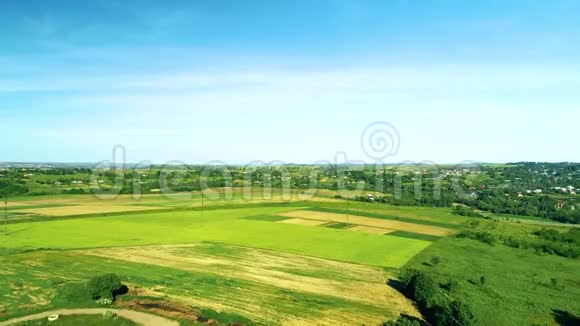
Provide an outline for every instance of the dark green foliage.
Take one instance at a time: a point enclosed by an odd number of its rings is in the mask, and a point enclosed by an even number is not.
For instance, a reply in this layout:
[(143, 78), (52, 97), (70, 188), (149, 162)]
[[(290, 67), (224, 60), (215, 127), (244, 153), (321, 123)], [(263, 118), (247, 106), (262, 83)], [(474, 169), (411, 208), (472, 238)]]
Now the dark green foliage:
[(466, 326), (474, 324), (474, 317), (470, 307), (461, 301), (455, 300), (447, 305), (443, 305), (434, 307), (432, 320), (434, 325), (443, 326)]
[(487, 218), (484, 215), (479, 212), (478, 212), (471, 208), (463, 205), (455, 205), (453, 209), (453, 214), (469, 217), (483, 218)]
[[(113, 171), (97, 171), (87, 167), (58, 166), (50, 169), (28, 168), (26, 173), (34, 176), (25, 176), (19, 167), (9, 168), (4, 176), (0, 176), (0, 189), (13, 189), (8, 193), (25, 193), (29, 195), (56, 194), (76, 194), (89, 193), (95, 189), (90, 185), (91, 175), (97, 175), (105, 184), (125, 194), (138, 192), (146, 193), (163, 188), (164, 192), (181, 192), (198, 191), (202, 188), (214, 188), (245, 184), (255, 187), (270, 186), (274, 189), (285, 187), (296, 189), (354, 190), (362, 186), (361, 190), (385, 194), (373, 197), (359, 196), (355, 200), (404, 206), (451, 207), (459, 203), (470, 207), (456, 206), (455, 214), (464, 216), (483, 217), (478, 211), (536, 217), (569, 223), (580, 223), (579, 199), (568, 190), (564, 193), (554, 186), (580, 188), (580, 180), (577, 176), (580, 169), (580, 163), (519, 163), (503, 165), (437, 166), (426, 165), (410, 166), (390, 166), (379, 170), (373, 166), (286, 165), (282, 168), (269, 166), (251, 168), (230, 166), (173, 166), (169, 169), (159, 166), (148, 167), (146, 175), (136, 166), (129, 168), (122, 176)], [(8, 182), (17, 188), (3, 186), (1, 182)], [(77, 186), (74, 180), (83, 181), (82, 186)], [(160, 182), (160, 177), (171, 182)], [(543, 192), (534, 193), (537, 188)], [(345, 198), (335, 194), (336, 198)]]
[(405, 294), (410, 298), (416, 302), (426, 321), (434, 325), (451, 326), (459, 325), (464, 326), (474, 324), (474, 317), (469, 306), (458, 298), (453, 298), (454, 291), (449, 291), (456, 286), (456, 282), (452, 281), (446, 285), (442, 286), (438, 283), (432, 275), (426, 272), (414, 270), (404, 270), (401, 274), (401, 280), (404, 285)]
[(28, 188), (11, 180), (7, 179), (0, 179), (0, 197), (4, 197), (28, 192)]
[(422, 321), (410, 316), (402, 315), (395, 321), (388, 321), (381, 324), (380, 326), (421, 326), (423, 325)]
[(103, 275), (95, 276), (85, 283), (69, 283), (59, 286), (57, 280), (54, 284), (58, 286), (56, 295), (53, 301), (60, 302), (66, 304), (73, 304), (92, 303), (97, 300), (102, 298), (107, 299), (114, 300), (117, 295), (127, 294), (128, 288), (122, 284), (119, 278), (116, 274), (105, 274)]
[(557, 231), (553, 229), (548, 229), (544, 228), (533, 233), (535, 235), (539, 237), (544, 240), (555, 242), (560, 242), (573, 244), (580, 245), (580, 229), (576, 228), (572, 228), (566, 232), (562, 233)]
[(580, 256), (580, 230), (573, 228), (564, 233), (561, 233), (553, 229), (543, 229), (530, 234), (538, 237), (536, 238), (518, 238), (510, 236), (505, 236), (501, 235), (497, 236), (488, 231), (479, 231), (465, 230), (457, 234), (457, 238), (465, 238), (474, 239), (492, 245), (499, 243), (515, 248), (522, 249), (533, 249), (539, 254), (553, 254), (564, 257), (571, 258), (576, 258)]
[[(502, 325), (506, 326), (527, 325), (554, 325), (552, 311), (556, 308), (579, 316), (580, 288), (578, 284), (577, 271), (580, 270), (580, 261), (553, 255), (538, 255), (532, 250), (517, 249), (502, 245), (491, 246), (477, 241), (466, 239), (446, 238), (434, 244), (418, 255), (409, 263), (407, 268), (421, 270), (432, 274), (441, 285), (445, 296), (468, 304), (476, 320), (476, 325)], [(522, 232), (522, 224), (500, 223), (504, 228), (500, 231), (515, 237), (530, 238), (530, 233)], [(425, 265), (434, 256), (442, 257), (442, 263), (434, 266)], [(481, 285), (481, 275), (485, 276), (485, 285)], [(493, 223), (481, 220), (481, 223)]]
[(478, 240), (484, 243), (490, 244), (491, 245), (495, 245), (498, 240), (494, 235), (489, 232), (482, 231), (484, 232), (476, 231), (466, 230), (457, 234), (457, 238), (468, 238)]
[(93, 300), (97, 300), (101, 298), (104, 298), (113, 300), (118, 293), (123, 291), (123, 286), (121, 282), (119, 277), (115, 274), (106, 274), (102, 275), (96, 276), (89, 280), (86, 286), (88, 292)]
[(411, 279), (408, 285), (407, 284), (408, 293), (413, 299), (428, 308), (435, 306), (440, 301), (440, 297), (442, 293), (438, 283), (427, 273), (417, 272)]

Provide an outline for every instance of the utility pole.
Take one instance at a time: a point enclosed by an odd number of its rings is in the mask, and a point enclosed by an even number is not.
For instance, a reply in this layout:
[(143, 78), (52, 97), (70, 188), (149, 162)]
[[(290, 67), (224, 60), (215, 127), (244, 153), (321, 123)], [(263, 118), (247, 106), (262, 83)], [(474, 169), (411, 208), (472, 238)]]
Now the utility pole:
[(4, 196), (4, 220), (5, 232), (6, 236), (8, 234), (7, 227), (7, 196)]
[(350, 209), (350, 200), (348, 196), (347, 197), (347, 217), (346, 215), (347, 223), (347, 228), (349, 228), (350, 224), (349, 225)]
[(204, 211), (204, 194), (202, 189), (201, 194), (201, 217), (203, 217)]

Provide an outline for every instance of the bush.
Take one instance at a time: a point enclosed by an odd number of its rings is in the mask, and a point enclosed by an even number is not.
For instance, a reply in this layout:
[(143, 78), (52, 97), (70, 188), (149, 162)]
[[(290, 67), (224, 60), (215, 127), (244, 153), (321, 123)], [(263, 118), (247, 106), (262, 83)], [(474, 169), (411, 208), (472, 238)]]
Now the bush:
[(381, 326), (420, 326), (422, 325), (421, 321), (415, 318), (409, 316), (403, 315), (402, 315), (395, 321), (388, 321), (381, 324)]
[(103, 319), (109, 321), (118, 319), (118, 316), (113, 312), (109, 310), (107, 310), (103, 315)]
[(472, 312), (469, 306), (464, 303), (460, 301), (453, 301), (446, 307), (442, 307), (442, 309), (436, 313), (435, 325), (447, 326), (468, 326), (474, 324), (474, 317)]
[(119, 277), (115, 274), (106, 274), (92, 277), (87, 284), (87, 290), (93, 300), (98, 300), (102, 298), (107, 299), (114, 300), (116, 295), (122, 290), (123, 286), (121, 282)]
[[(429, 273), (413, 270), (404, 270), (400, 276), (401, 280), (404, 285), (405, 294), (416, 302), (426, 321), (433, 325), (452, 326), (465, 326), (474, 324), (472, 311), (468, 305), (456, 298), (452, 298), (452, 292), (444, 292), (443, 289), (435, 279)], [(385, 325), (391, 326), (408, 325), (415, 325), (413, 324), (399, 324), (388, 321)], [(457, 283), (454, 279), (449, 281), (448, 288), (455, 288)]]

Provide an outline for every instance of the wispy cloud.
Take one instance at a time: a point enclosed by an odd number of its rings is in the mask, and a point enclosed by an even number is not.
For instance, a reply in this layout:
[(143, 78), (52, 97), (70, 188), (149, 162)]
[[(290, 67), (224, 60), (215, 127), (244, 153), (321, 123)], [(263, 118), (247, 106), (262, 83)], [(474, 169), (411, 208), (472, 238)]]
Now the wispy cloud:
[(117, 74), (90, 76), (77, 75), (65, 76), (49, 76), (9, 80), (0, 78), (0, 92), (110, 92), (114, 91), (133, 92), (210, 91), (219, 90), (257, 89), (266, 90), (337, 91), (375, 92), (459, 90), (468, 92), (472, 91), (547, 90), (551, 88), (561, 88), (568, 89), (580, 87), (580, 67), (554, 67), (469, 65), (439, 66), (345, 68), (319, 71), (314, 70), (284, 70), (220, 71), (208, 72), (200, 71), (117, 75)]

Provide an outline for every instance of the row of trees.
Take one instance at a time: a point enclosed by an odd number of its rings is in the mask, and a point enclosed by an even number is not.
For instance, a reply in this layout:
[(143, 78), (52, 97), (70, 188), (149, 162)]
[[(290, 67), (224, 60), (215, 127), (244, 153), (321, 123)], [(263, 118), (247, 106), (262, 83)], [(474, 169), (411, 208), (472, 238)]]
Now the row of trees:
[[(456, 297), (437, 282), (433, 276), (426, 272), (414, 270), (404, 270), (401, 274), (401, 281), (403, 284), (403, 290), (406, 296), (416, 302), (418, 307), (426, 321), (431, 325), (446, 326), (467, 326), (475, 324), (474, 316), (469, 305), (464, 302), (461, 298)], [(413, 320), (409, 318), (404, 318), (394, 323), (397, 325), (418, 325), (418, 321)]]
[[(506, 214), (539, 217), (565, 223), (573, 223), (580, 224), (580, 204), (574, 199), (568, 201), (546, 195), (540, 196), (524, 196), (520, 198), (514, 198), (506, 196), (503, 190), (482, 190), (472, 195), (460, 194), (449, 188), (441, 188), (440, 192), (434, 192), (432, 185), (427, 184), (420, 191), (420, 196), (414, 186), (403, 186), (397, 195), (380, 196), (371, 199), (366, 196), (355, 197), (360, 201), (373, 201), (392, 205), (411, 206), (446, 207), (452, 207), (456, 202), (479, 210), (499, 214)], [(467, 210), (455, 212), (460, 215), (471, 216)]]
[(541, 254), (552, 254), (569, 258), (576, 258), (580, 257), (580, 230), (576, 228), (572, 228), (566, 232), (561, 233), (552, 229), (545, 229), (537, 231), (531, 234), (532, 237), (517, 237), (510, 235), (505, 236), (500, 234), (495, 234), (488, 231), (480, 231), (464, 230), (457, 235), (458, 238), (467, 238), (474, 239), (487, 244), (492, 245), (499, 243), (506, 245), (513, 248), (526, 249), (532, 249)]

